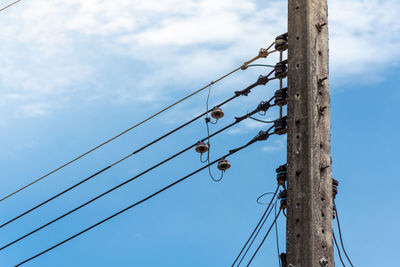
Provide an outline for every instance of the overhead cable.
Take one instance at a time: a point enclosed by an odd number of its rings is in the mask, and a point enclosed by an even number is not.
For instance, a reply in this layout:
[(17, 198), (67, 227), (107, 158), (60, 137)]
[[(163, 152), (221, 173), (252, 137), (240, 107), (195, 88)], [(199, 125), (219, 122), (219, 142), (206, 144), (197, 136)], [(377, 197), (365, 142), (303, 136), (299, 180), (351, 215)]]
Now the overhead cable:
[(57, 198), (71, 190), (92, 179), (98, 175), (117, 165), (122, 162), (165, 138), (183, 128), (194, 122), (207, 114), (216, 108), (219, 108), (230, 102), (236, 98), (240, 96), (246, 96), (251, 93), (251, 90), (255, 87), (254, 84), (260, 85), (264, 85), (270, 80), (269, 77), (272, 73), (271, 71), (268, 75), (264, 76), (260, 76), (256, 82), (248, 87), (244, 89), (239, 91), (235, 91), (233, 96), (217, 105), (211, 110), (206, 109), (208, 110), (189, 121), (185, 123), (165, 134), (149, 143), (126, 156), (110, 165), (95, 173), (75, 184), (69, 187), (61, 192), (38, 204), (32, 208), (24, 212), (10, 220), (0, 225), (0, 229), (5, 226), (14, 221), (20, 218), (42, 206)]
[(180, 103), (199, 93), (207, 88), (212, 85), (213, 85), (231, 75), (239, 70), (246, 70), (247, 66), (260, 58), (266, 58), (270, 54), (277, 51), (275, 50), (270, 52), (269, 50), (275, 43), (274, 41), (268, 48), (264, 49), (264, 48), (260, 49), (259, 54), (255, 57), (246, 62), (239, 67), (228, 73), (222, 76), (216, 80), (211, 82), (207, 85), (197, 90), (177, 101), (145, 119), (113, 137), (91, 149), (68, 162), (60, 166), (38, 178), (24, 186), (0, 199), (0, 203), (1, 202), (8, 198), (29, 187), (45, 178), (69, 165), (105, 145), (118, 138), (128, 132), (134, 129), (171, 108)]
[(17, 264), (16, 266), (20, 266), (48, 252), (63, 244), (88, 231), (115, 217), (142, 203), (152, 198), (166, 190), (180, 183), (190, 177), (214, 164), (223, 159), (227, 158), (245, 148), (258, 141), (267, 140), (269, 136), (273, 134), (269, 133), (269, 131), (264, 132), (260, 132), (255, 138), (253, 138), (250, 142), (243, 146), (236, 149), (231, 150), (225, 155), (216, 160), (215, 160), (208, 164), (176, 181), (141, 200), (119, 211), (95, 224), (91, 226), (86, 228), (78, 233), (37, 254)]
[[(278, 186), (273, 194), (273, 196), (270, 201), (264, 213), (257, 224), (253, 231), (246, 242), (237, 256), (231, 266), (233, 267), (249, 243), (253, 236), (256, 232), (260, 225), (264, 220), (265, 216), (266, 217), (271, 205), (272, 205), (273, 201), (273, 200), (276, 196), (279, 189), (279, 186)], [(257, 203), (258, 201), (260, 199), (257, 199)]]
[(338, 255), (343, 267), (346, 267), (343, 260), (340, 249), (337, 242), (334, 231), (332, 231), (333, 237), (334, 242), (338, 253)]
[(16, 4), (22, 0), (18, 0), (0, 9), (0, 13), (1, 12), (10, 7)]
[[(88, 201), (69, 211), (45, 224), (24, 235), (13, 241), (1, 247), (0, 246), (0, 251), (22, 240), (36, 232), (50, 225), (76, 211), (100, 198), (123, 186), (156, 168), (162, 165), (172, 159), (182, 154), (192, 148), (196, 146), (197, 142), (164, 160), (150, 168), (127, 180), (119, 184), (95, 197)], [(268, 110), (271, 105), (269, 103), (274, 98), (270, 98), (269, 102), (261, 102), (256, 109), (249, 113), (241, 117), (236, 117), (234, 122), (217, 131), (208, 137), (207, 137), (200, 141), (204, 141), (211, 137), (216, 135), (237, 124), (252, 115), (262, 110)], [(261, 132), (257, 138), (261, 138), (263, 137), (268, 138), (269, 135), (265, 134), (265, 132)], [(253, 143), (257, 141), (261, 141), (261, 139), (254, 138), (250, 143), (242, 147), (244, 148)], [(271, 126), (267, 132), (269, 132), (272, 128)], [(238, 148), (240, 150), (243, 148)]]
[(348, 255), (344, 246), (342, 235), (341, 227), (340, 224), (339, 217), (337, 209), (335, 202), (335, 200), (333, 200), (334, 206), (334, 211), (336, 215), (336, 220), (338, 228), (339, 233), (339, 237), (341, 245), (341, 246), (346, 257), (352, 267), (353, 267), (352, 261), (351, 261), (349, 256)]
[(258, 247), (257, 248), (250, 260), (248, 264), (247, 263), (247, 267), (249, 267), (251, 263), (257, 254), (259, 250), (265, 241), (269, 234), (272, 228), (276, 222), (280, 214), (281, 210), (280, 208), (277, 215), (276, 215), (274, 220), (264, 237), (262, 241)]

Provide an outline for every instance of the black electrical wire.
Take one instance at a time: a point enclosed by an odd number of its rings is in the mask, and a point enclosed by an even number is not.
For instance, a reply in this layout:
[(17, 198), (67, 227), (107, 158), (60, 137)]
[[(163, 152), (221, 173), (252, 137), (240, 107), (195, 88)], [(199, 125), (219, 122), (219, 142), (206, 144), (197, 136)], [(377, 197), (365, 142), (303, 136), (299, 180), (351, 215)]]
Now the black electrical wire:
[(247, 263), (247, 267), (249, 267), (254, 258), (265, 241), (269, 234), (271, 230), (279, 216), (281, 211), (281, 208), (276, 216), (272, 224), (268, 230), (262, 241), (251, 258), (248, 264)]
[(343, 266), (344, 267), (345, 267), (345, 265), (341, 255), (341, 252), (339, 247), (335, 236), (334, 231), (332, 232), (333, 234), (333, 238), (336, 248), (338, 252), (338, 255)]
[[(183, 124), (167, 133), (156, 139), (144, 146), (129, 154), (121, 159), (93, 174), (79, 182), (73, 185), (61, 192), (38, 204), (32, 208), (24, 212), (10, 220), (0, 225), (0, 229), (5, 226), (14, 221), (24, 216), (40, 207), (57, 198), (73, 189), (86, 182), (90, 180), (100, 174), (113, 167), (127, 159), (160, 141), (165, 138), (183, 128), (196, 121), (210, 112), (207, 106), (207, 111), (201, 114), (189, 121)], [(247, 96), (255, 86), (246, 88), (244, 90), (235, 92), (235, 95), (217, 105), (216, 107), (221, 107), (230, 102), (236, 98), (240, 96)], [(270, 73), (264, 77), (269, 77)]]
[(354, 267), (350, 258), (348, 255), (344, 246), (342, 235), (340, 224), (339, 217), (337, 209), (335, 202), (336, 201), (333, 201), (334, 205), (334, 210), (336, 215), (336, 219), (339, 233), (339, 237), (341, 245), (341, 246), (346, 257), (352, 267)]
[[(246, 70), (247, 66), (255, 61), (260, 58), (266, 58), (270, 54), (277, 51), (276, 50), (269, 52), (268, 50), (272, 47), (275, 42), (274, 42), (266, 49), (261, 49), (258, 55), (246, 62), (241, 66), (226, 74), (222, 76), (216, 80), (211, 82), (207, 85), (193, 92), (161, 110), (129, 128), (113, 137), (107, 140), (93, 148), (62, 165), (45, 174), (38, 178), (4, 197), (0, 198), (0, 202), (1, 202), (25, 189), (42, 180), (52, 174), (60, 170), (69, 165), (82, 158), (103, 146), (113, 141), (121, 136), (143, 124), (173, 107), (199, 93), (207, 88), (212, 85), (222, 80), (231, 75), (239, 70)], [(22, 0), (19, 0), (1, 9), (0, 10), (1, 11), (17, 3)], [(258, 85), (257, 83), (254, 87)]]
[[(214, 161), (210, 163), (174, 182), (163, 188), (143, 199), (121, 210), (93, 225), (68, 238), (45, 250), (17, 264), (16, 266), (20, 266), (46, 253), (67, 242), (82, 234), (111, 219), (136, 206), (152, 198), (166, 190), (185, 180), (190, 177), (203, 170), (209, 166), (214, 164), (218, 162), (219, 160), (224, 159), (251, 145), (256, 142), (254, 141), (247, 144), (239, 148), (231, 150), (225, 155)], [(260, 141), (258, 140), (266, 140), (271, 134), (265, 131), (264, 136), (252, 140)]]
[(279, 186), (278, 186), (275, 191), (273, 197), (269, 203), (268, 206), (251, 234), (246, 242), (237, 256), (231, 266), (233, 267), (238, 260), (241, 255), (256, 232), (260, 225), (264, 220), (265, 216), (266, 217), (270, 207), (273, 201), (273, 200), (276, 196), (279, 189)]
[(257, 237), (263, 227), (265, 223), (268, 219), (272, 211), (273, 211), (274, 205), (272, 205), (267, 215), (261, 224), (251, 241), (246, 250), (243, 254), (237, 266), (241, 266), (240, 265), (249, 251)]
[(250, 119), (260, 122), (265, 123), (273, 123), (274, 121), (275, 120), (269, 121), (267, 121), (259, 119), (254, 117), (250, 117)]
[[(277, 223), (275, 223), (275, 230), (276, 242), (278, 257), (278, 261), (279, 267), (283, 265), (281, 265), (280, 250), (279, 241), (278, 228)], [(274, 209), (275, 216), (277, 216), (277, 210), (276, 212), (277, 207), (277, 203), (278, 199), (277, 201), (276, 199)]]
[[(9, 243), (0, 248), (0, 251), (20, 241), (38, 231), (52, 224), (57, 221), (78, 210), (87, 205), (104, 196), (124, 185), (136, 179), (150, 171), (158, 167), (172, 159), (182, 154), (192, 148), (196, 146), (198, 142), (197, 142), (166, 159), (146, 170), (118, 185), (97, 196), (75, 208), (69, 211), (47, 223), (37, 228), (32, 231)], [(215, 132), (210, 137), (212, 137), (218, 134), (235, 125), (257, 112), (259, 111), (260, 105), (250, 113), (238, 118), (236, 118), (234, 122)], [(207, 137), (201, 140), (202, 142), (210, 138)], [(253, 139), (253, 143), (260, 140)], [(245, 145), (244, 147), (251, 145), (249, 144)], [(267, 131), (268, 133), (271, 128)]]
[(256, 201), (258, 203), (256, 204), (264, 205), (268, 205), (266, 203), (262, 203), (260, 200), (261, 198), (267, 195), (274, 194), (274, 192), (268, 192), (266, 193), (265, 193), (259, 196)]

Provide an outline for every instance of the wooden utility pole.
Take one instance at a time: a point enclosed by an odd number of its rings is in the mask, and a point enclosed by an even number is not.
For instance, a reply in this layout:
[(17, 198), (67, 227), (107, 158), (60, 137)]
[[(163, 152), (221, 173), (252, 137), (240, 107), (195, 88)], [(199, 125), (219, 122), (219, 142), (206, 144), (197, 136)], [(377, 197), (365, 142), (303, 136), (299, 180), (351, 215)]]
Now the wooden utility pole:
[(288, 33), (289, 37), (288, 66), (288, 146), (287, 154), (288, 166), (287, 219), (287, 267), (317, 267), (334, 266), (332, 234), (333, 205), (332, 200), (332, 181), (330, 141), (330, 97), (328, 77), (329, 73), (328, 47), (327, 0), (288, 0)]

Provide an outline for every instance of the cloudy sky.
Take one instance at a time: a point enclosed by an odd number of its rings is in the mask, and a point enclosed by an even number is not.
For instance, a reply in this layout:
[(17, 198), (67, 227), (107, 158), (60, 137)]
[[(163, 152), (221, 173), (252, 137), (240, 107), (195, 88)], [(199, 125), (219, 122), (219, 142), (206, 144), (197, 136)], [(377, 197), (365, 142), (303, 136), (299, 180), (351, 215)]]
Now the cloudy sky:
[[(0, 194), (5, 195), (125, 129), (154, 112), (224, 74), (257, 54), (259, 49), (267, 46), (287, 28), (287, 1), (255, 0), (145, 0), (52, 0), (25, 0), (0, 13), (0, 90), (0, 142), (3, 152), (0, 156)], [(396, 233), (395, 218), (396, 186), (400, 185), (396, 178), (398, 121), (400, 93), (397, 89), (400, 53), (400, 19), (400, 2), (396, 0), (329, 0), (331, 86), (332, 94), (332, 131), (333, 175), (341, 181), (338, 198), (347, 247), (356, 266), (387, 266), (396, 246), (392, 239)], [(285, 161), (285, 139), (274, 137), (267, 143), (257, 145), (232, 158), (232, 168), (221, 183), (213, 183), (206, 171), (161, 196), (31, 262), (28, 266), (229, 266), (265, 207), (254, 203), (258, 196), (275, 188), (274, 169)], [(107, 165), (205, 110), (205, 91), (84, 159), (0, 204), (1, 222), (12, 217)], [(0, 252), (0, 265), (10, 266), (71, 235), (201, 166), (197, 153), (189, 153), (41, 232), (5, 250)], [(21, 220), (0, 230), (0, 245), (8, 242), (158, 162), (176, 151), (204, 137), (206, 130), (202, 120), (179, 133)], [(217, 157), (249, 140), (265, 125), (251, 121), (246, 121), (213, 141), (212, 157)], [(210, 105), (221, 102), (268, 71), (264, 68), (252, 68), (236, 74), (212, 87)], [(227, 105), (224, 121), (213, 127), (213, 131), (230, 122), (272, 95), (278, 84), (257, 88), (249, 97), (238, 99)], [(275, 241), (272, 237), (254, 262), (254, 266), (277, 265)], [(279, 221), (282, 250), (284, 248), (284, 219)], [(259, 63), (275, 64), (274, 56)], [(274, 109), (266, 118), (271, 119), (277, 114)], [(13, 1), (1, 1), (1, 7)], [(378, 194), (386, 197), (378, 201)]]

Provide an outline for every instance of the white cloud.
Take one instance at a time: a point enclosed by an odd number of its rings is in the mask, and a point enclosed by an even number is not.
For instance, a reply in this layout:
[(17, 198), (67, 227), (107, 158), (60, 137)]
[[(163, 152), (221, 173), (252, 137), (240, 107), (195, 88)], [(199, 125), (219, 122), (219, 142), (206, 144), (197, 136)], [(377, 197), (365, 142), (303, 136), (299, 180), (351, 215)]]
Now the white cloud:
[[(53, 0), (23, 1), (0, 14), (0, 48), (4, 56), (0, 58), (0, 93), (13, 98), (12, 103), (2, 100), (0, 104), (0, 110), (7, 108), (12, 116), (16, 114), (46, 115), (53, 109), (48, 103), (54, 103), (54, 107), (67, 106), (70, 98), (81, 97), (82, 84), (93, 85), (82, 94), (88, 100), (102, 97), (122, 102), (136, 101), (147, 102), (163, 100), (178, 89), (169, 89), (195, 84), (202, 85), (257, 53), (258, 49), (273, 40), (274, 36), (286, 30), (286, 1), (272, 1), (260, 4), (252, 0), (185, 0), (113, 0)], [(399, 49), (400, 37), (396, 34), (400, 28), (400, 22), (397, 17), (400, 6), (398, 0), (330, 0), (330, 13), (331, 63), (333, 76), (344, 80), (352, 75), (370, 74), (372, 68), (378, 69), (387, 64), (398, 62), (400, 55)], [(100, 77), (109, 75), (105, 72), (109, 63), (122, 58), (143, 72), (132, 78), (119, 78), (113, 91), (106, 88)], [(120, 77), (130, 76), (131, 70), (120, 70)]]

